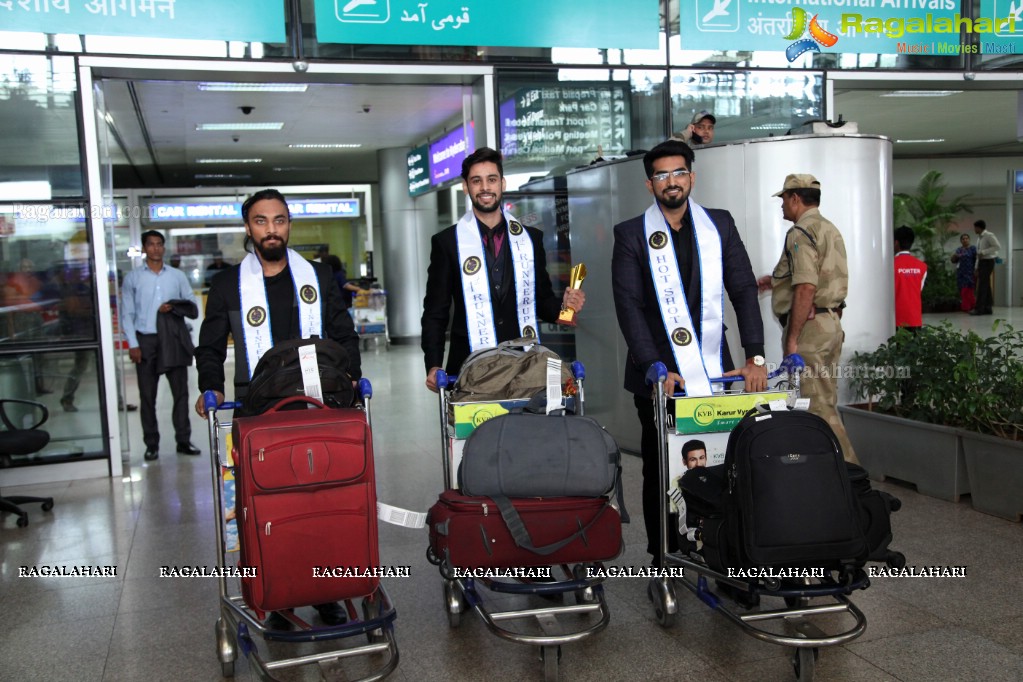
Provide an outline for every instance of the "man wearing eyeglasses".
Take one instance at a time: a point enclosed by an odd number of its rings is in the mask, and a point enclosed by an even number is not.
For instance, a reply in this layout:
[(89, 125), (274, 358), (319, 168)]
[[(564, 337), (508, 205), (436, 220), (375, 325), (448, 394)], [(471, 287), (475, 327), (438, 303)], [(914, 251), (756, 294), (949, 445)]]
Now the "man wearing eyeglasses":
[[(689, 199), (695, 181), (693, 149), (681, 141), (669, 140), (656, 146), (644, 156), (646, 185), (655, 200), (645, 214), (616, 225), (612, 264), (612, 285), (619, 324), (628, 346), (624, 386), (633, 395), (642, 429), (641, 452), (643, 459), (643, 508), (650, 554), (660, 563), (660, 523), (658, 477), (658, 441), (650, 388), (645, 385), (645, 371), (659, 360), (669, 369), (664, 388), (667, 395), (682, 387), (689, 396), (711, 395), (711, 379), (723, 376), (742, 376), (748, 392), (766, 389), (763, 324), (760, 313), (756, 280), (746, 251), (729, 212), (718, 209), (705, 209)], [(724, 335), (724, 295), (726, 291), (735, 311), (747, 363), (735, 370)]]

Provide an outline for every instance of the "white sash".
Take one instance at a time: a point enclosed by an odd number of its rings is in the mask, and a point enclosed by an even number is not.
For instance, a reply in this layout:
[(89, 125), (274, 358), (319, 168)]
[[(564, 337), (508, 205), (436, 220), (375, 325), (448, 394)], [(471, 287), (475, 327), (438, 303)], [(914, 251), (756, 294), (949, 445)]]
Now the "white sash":
[[(468, 333), (471, 351), (497, 346), (498, 342), (491, 297), (491, 290), (483, 243), (474, 213), (469, 210), (456, 224), (456, 238)], [(511, 250), (516, 297), (516, 312), (521, 337), (539, 338), (536, 311), (536, 288), (533, 244), (525, 229), (512, 215), (505, 213), (508, 243)]]
[(687, 396), (708, 396), (712, 393), (710, 377), (722, 376), (721, 358), (723, 331), (723, 271), (720, 235), (704, 209), (691, 200), (688, 205), (693, 218), (697, 250), (694, 260), (699, 264), (701, 279), (701, 339), (694, 338), (694, 326), (689, 310), (670, 234), (671, 229), (656, 202), (647, 210), (644, 217), (644, 227), (652, 276), (663, 321), (680, 374), (685, 381), (685, 388)]
[[(249, 253), (240, 264), (239, 284), (242, 324), (248, 369), (250, 379), (259, 360), (273, 344), (269, 315), (269, 308), (261, 264), (255, 253)], [(314, 335), (322, 338), (322, 315), (319, 285), (312, 265), (295, 251), (288, 249), (287, 256), (299, 304), (299, 321), (301, 338), (309, 338)]]

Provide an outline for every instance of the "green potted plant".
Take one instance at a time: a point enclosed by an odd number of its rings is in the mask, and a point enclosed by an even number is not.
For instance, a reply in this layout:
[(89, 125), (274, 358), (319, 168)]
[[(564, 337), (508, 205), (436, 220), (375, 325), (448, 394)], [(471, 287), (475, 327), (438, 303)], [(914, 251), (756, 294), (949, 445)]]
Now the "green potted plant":
[[(890, 476), (916, 483), (920, 492), (952, 500), (969, 491), (975, 509), (1016, 520), (1023, 511), (1023, 332), (996, 323), (994, 335), (986, 339), (972, 331), (960, 332), (947, 323), (924, 328), (915, 334), (901, 329), (875, 352), (855, 355), (856, 375), (852, 379), (853, 390), (867, 397), (866, 409), (849, 406), (842, 408), (846, 426), (866, 468), (877, 478)], [(863, 424), (863, 414), (872, 414), (870, 424)]]

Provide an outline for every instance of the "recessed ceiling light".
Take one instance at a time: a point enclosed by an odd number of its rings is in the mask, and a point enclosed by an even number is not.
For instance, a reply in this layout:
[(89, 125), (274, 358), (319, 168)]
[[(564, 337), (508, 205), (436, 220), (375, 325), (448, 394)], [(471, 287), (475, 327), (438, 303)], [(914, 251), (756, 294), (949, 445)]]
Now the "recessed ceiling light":
[(206, 164), (212, 164), (221, 163), (225, 164), (232, 163), (236, 164), (257, 163), (262, 163), (262, 158), (249, 158), (227, 159), (205, 158), (203, 159), (197, 159), (195, 163)]
[(964, 91), (954, 90), (895, 90), (880, 96), (885, 97), (942, 97), (960, 94)]
[(280, 130), (284, 127), (284, 122), (253, 122), (251, 123), (201, 123), (196, 125), (196, 131), (242, 131), (265, 130)]
[(327, 143), (321, 144), (307, 143), (298, 143), (294, 144), (289, 144), (288, 147), (295, 149), (353, 149), (362, 147), (362, 143)]
[(221, 179), (251, 179), (253, 175), (247, 174), (197, 174), (193, 177), (198, 180)]
[(219, 92), (283, 92), (287, 93), (306, 92), (308, 85), (299, 83), (236, 83), (214, 82), (201, 82), (196, 85), (199, 91)]
[(895, 143), (904, 143), (902, 144), (911, 143), (909, 144), (918, 143), (941, 143), (946, 140), (943, 138), (932, 138), (930, 139), (897, 139)]

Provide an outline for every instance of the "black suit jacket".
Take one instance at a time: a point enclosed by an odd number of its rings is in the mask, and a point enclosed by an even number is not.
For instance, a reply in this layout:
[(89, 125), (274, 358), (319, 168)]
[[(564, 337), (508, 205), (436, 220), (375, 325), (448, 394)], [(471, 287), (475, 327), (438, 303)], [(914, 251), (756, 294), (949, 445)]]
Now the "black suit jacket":
[[(227, 345), (229, 334), (234, 340), (235, 374), (234, 381), (235, 399), (243, 399), (249, 383), (248, 366), (244, 343), (239, 285), (240, 263), (218, 272), (213, 278), (207, 297), (204, 320), (200, 329), (199, 344), (195, 350), (199, 391), (216, 390), (223, 393), (225, 384), (224, 365), (227, 355)], [(336, 341), (345, 348), (349, 357), (349, 371), (353, 379), (361, 378), (361, 359), (359, 338), (329, 266), (323, 263), (311, 262), (320, 288), (322, 327), (326, 337)], [(267, 286), (272, 336), (275, 343), (283, 340), (300, 338), (298, 317), (295, 311), (298, 305), (291, 276), (282, 274), (273, 278), (273, 283)], [(282, 299), (288, 307), (275, 304)], [(287, 291), (279, 300), (276, 294)]]
[[(663, 323), (651, 274), (644, 228), (644, 219), (642, 215), (614, 226), (615, 240), (612, 261), (612, 286), (618, 321), (629, 350), (626, 363), (624, 387), (636, 395), (650, 396), (650, 388), (645, 385), (645, 372), (655, 361), (662, 361), (672, 372), (679, 372)], [(763, 353), (764, 335), (756, 281), (748, 256), (729, 211), (706, 208), (708, 214), (720, 234), (722, 249), (724, 287), (736, 311), (741, 341), (748, 358)], [(694, 250), (693, 272), (689, 282), (682, 283), (689, 299), (690, 291), (699, 291), (700, 265)], [(728, 350), (724, 344), (722, 364), (726, 372), (733, 367)]]
[[(428, 277), (421, 321), (422, 335), (421, 345), (425, 355), (425, 364), (427, 372), (434, 367), (444, 366), (448, 373), (457, 374), (470, 351), (455, 225), (433, 235)], [(556, 299), (546, 265), (546, 255), (542, 241), (542, 232), (536, 228), (524, 226), (533, 244), (538, 319), (554, 323), (561, 309), (560, 299)], [(498, 342), (519, 338), (520, 333), (516, 311), (515, 290), (511, 271), (504, 279), (512, 285), (502, 287), (501, 296), (491, 297)], [(446, 332), (451, 319), (450, 346), (446, 366), (443, 362)], [(506, 238), (503, 249), (511, 248)]]

